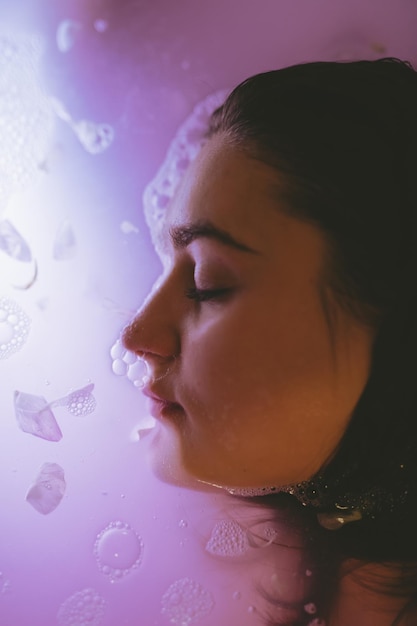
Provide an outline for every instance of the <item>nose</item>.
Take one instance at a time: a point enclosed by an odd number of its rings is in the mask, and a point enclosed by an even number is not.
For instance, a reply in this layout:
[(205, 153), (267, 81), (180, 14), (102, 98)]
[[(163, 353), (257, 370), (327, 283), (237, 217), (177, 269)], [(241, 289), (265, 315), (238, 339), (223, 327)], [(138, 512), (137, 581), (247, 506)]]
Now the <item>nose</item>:
[(169, 280), (163, 281), (159, 280), (154, 287), (133, 319), (123, 331), (122, 340), (126, 349), (133, 352), (146, 361), (150, 365), (177, 358), (181, 350), (180, 332), (179, 327), (178, 296), (169, 284)]

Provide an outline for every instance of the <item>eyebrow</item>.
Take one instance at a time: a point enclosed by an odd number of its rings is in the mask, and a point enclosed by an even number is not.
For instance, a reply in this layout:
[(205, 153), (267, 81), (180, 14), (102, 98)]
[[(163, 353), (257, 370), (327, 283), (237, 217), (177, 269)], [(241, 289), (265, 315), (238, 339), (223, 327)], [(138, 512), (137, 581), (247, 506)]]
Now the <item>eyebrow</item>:
[(243, 252), (254, 254), (259, 254), (259, 252), (234, 238), (230, 233), (214, 225), (212, 222), (204, 220), (173, 227), (168, 230), (175, 249), (181, 249), (185, 248), (197, 239), (202, 238), (214, 239), (228, 246)]

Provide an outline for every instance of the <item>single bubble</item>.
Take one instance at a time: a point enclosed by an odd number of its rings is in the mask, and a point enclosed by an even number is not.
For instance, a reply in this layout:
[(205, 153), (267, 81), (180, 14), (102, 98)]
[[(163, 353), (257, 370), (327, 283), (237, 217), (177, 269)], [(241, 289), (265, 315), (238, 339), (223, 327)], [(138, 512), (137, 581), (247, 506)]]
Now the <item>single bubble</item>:
[(56, 41), (59, 51), (65, 53), (72, 49), (76, 42), (82, 29), (82, 25), (80, 23), (73, 20), (68, 19), (60, 22), (57, 29), (56, 36)]
[(137, 359), (134, 364), (130, 364), (127, 372), (127, 376), (130, 381), (134, 383), (138, 382), (140, 384), (138, 386), (146, 384), (148, 376), (148, 369), (145, 361), (141, 359)]
[(117, 359), (121, 359), (124, 355), (126, 351), (120, 339), (118, 339), (113, 345), (110, 350), (110, 355), (113, 360)]
[(170, 622), (179, 626), (187, 626), (192, 623), (199, 621), (210, 614), (214, 606), (214, 601), (211, 593), (204, 588), (201, 584), (189, 578), (183, 578), (173, 583), (163, 595), (161, 603), (162, 608), (161, 610), (162, 614), (166, 615)]
[(105, 32), (108, 28), (109, 25), (107, 21), (103, 19), (96, 19), (94, 22), (94, 27), (97, 32), (101, 33)]
[(0, 359), (9, 357), (21, 349), (26, 342), (31, 323), (30, 319), (17, 303), (5, 297), (0, 297)]
[(128, 369), (128, 365), (121, 359), (115, 359), (112, 364), (112, 372), (118, 376), (123, 376), (127, 374)]
[(240, 591), (235, 591), (232, 596), (233, 600), (240, 600), (242, 596)]
[(305, 612), (309, 614), (314, 614), (317, 612), (317, 608), (315, 604), (311, 602), (312, 603), (307, 603), (304, 607)]
[(141, 538), (127, 523), (117, 521), (111, 523), (104, 529), (99, 534), (94, 545), (94, 553), (100, 571), (112, 581), (122, 578), (138, 567), (142, 561), (143, 555), (143, 542)]
[(130, 351), (126, 351), (122, 358), (122, 359), (126, 364), (131, 365), (135, 364), (137, 362), (138, 358), (134, 353)]
[(59, 626), (100, 626), (103, 621), (105, 611), (106, 603), (104, 599), (98, 592), (91, 588), (87, 588), (75, 593), (62, 603), (57, 614), (57, 618)]

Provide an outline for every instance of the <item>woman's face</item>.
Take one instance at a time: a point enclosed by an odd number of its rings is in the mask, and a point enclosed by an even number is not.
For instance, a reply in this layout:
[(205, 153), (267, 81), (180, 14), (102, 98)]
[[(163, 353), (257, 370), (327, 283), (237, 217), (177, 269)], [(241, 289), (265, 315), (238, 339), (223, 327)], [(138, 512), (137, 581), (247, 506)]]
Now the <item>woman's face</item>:
[(165, 271), (124, 335), (125, 346), (146, 359), (150, 381), (144, 391), (150, 398), (151, 410), (158, 422), (150, 444), (153, 468), (163, 479), (176, 482), (183, 473), (211, 484), (244, 487), (278, 486), (309, 479), (329, 457), (339, 441), (369, 376), (373, 335), (333, 304), (333, 344), (319, 290), (326, 249), (324, 237), (317, 228), (282, 214), (271, 190), (277, 179), (276, 171), (229, 146), (220, 135), (209, 140), (188, 170), (168, 210), (164, 235)]

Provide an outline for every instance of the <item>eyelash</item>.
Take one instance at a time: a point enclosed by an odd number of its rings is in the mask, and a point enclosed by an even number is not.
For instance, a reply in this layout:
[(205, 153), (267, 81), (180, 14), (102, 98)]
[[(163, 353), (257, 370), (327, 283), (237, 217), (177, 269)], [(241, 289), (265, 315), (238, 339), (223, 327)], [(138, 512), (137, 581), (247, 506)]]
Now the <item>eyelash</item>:
[(220, 300), (230, 292), (229, 288), (205, 290), (201, 289), (197, 289), (195, 286), (186, 290), (186, 297), (194, 301), (199, 303), (207, 301), (213, 301)]

